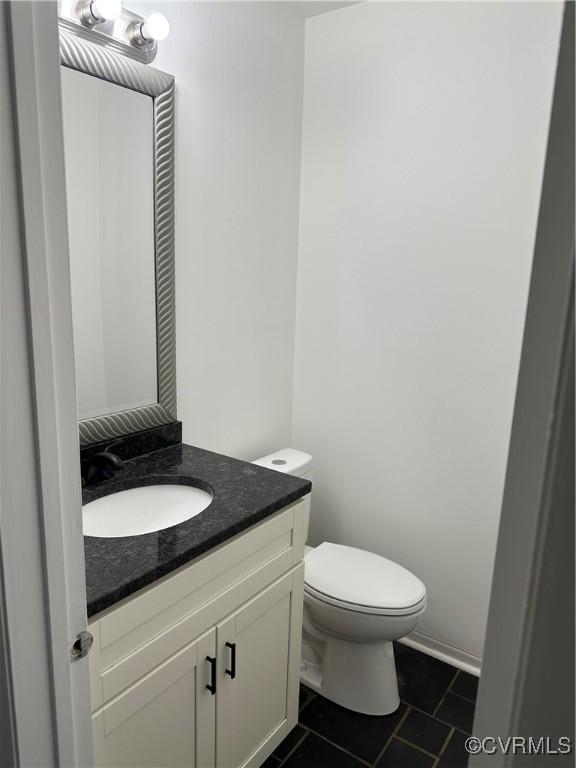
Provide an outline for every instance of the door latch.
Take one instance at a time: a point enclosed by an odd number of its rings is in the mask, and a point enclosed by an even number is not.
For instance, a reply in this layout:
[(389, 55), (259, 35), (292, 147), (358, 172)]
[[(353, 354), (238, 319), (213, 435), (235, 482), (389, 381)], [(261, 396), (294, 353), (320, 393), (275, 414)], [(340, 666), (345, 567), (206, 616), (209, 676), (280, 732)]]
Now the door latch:
[(87, 631), (82, 631), (77, 636), (71, 648), (71, 656), (74, 660), (82, 658), (86, 656), (90, 650), (93, 644), (93, 637), (91, 633)]

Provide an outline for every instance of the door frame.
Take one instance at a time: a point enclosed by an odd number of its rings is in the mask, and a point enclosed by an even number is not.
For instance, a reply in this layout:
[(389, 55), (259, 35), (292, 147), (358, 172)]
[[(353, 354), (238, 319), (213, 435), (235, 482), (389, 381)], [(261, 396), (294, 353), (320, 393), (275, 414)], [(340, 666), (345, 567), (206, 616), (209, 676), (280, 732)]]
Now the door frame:
[(2, 344), (2, 474), (0, 518), (0, 560), (2, 571), (3, 660), (5, 672), (4, 703), (12, 714), (13, 761), (24, 766), (81, 766), (93, 764), (88, 669), (87, 659), (73, 660), (69, 652), (76, 635), (87, 627), (81, 504), (79, 448), (77, 427), (61, 105), (57, 2), (21, 0), (2, 4), (0, 24), (4, 39), (2, 98), (5, 117), (2, 127), (3, 198), (2, 245)]
[[(482, 736), (574, 736), (574, 307), (575, 201), (574, 186), (575, 138), (574, 115), (574, 2), (565, 3), (527, 310), (489, 612), (485, 653), (473, 734)], [(508, 755), (481, 755), (471, 758), (470, 765), (491, 767), (516, 764), (527, 758)], [(565, 764), (557, 755), (553, 763)]]

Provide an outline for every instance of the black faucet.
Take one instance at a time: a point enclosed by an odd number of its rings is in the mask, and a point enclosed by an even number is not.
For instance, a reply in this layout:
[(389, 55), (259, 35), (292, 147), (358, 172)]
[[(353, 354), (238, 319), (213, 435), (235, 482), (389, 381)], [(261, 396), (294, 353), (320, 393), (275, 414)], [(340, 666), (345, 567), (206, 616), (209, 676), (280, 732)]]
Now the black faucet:
[(106, 448), (90, 457), (85, 464), (83, 478), (83, 485), (89, 485), (109, 479), (118, 471), (123, 468), (124, 463), (120, 457), (110, 451)]

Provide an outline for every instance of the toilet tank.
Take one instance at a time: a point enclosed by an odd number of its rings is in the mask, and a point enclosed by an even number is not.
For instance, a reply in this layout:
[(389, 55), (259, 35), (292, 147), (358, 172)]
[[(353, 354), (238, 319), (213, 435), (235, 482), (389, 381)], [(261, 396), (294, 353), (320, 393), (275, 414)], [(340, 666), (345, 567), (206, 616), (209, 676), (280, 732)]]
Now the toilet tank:
[(296, 476), (308, 480), (312, 480), (312, 456), (305, 452), (290, 448), (285, 448), (251, 462), (257, 465)]

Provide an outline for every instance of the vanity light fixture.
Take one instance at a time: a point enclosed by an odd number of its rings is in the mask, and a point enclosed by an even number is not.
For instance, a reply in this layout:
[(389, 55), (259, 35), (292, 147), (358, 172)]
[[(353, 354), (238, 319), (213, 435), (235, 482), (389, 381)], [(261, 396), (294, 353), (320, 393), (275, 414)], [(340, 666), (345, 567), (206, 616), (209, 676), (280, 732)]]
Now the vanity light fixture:
[(155, 12), (151, 14), (142, 21), (134, 22), (129, 29), (129, 34), (131, 42), (138, 47), (152, 46), (155, 42), (164, 40), (168, 37), (170, 30), (169, 22), (163, 14)]
[(122, 4), (121, 0), (87, 0), (80, 5), (80, 20), (86, 26), (92, 28), (99, 24), (117, 19), (122, 14)]

